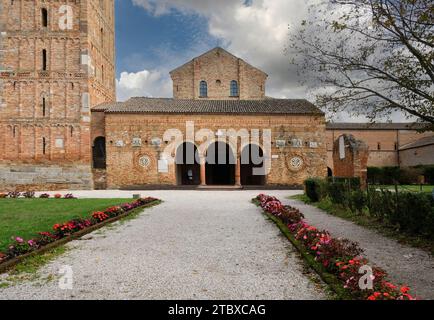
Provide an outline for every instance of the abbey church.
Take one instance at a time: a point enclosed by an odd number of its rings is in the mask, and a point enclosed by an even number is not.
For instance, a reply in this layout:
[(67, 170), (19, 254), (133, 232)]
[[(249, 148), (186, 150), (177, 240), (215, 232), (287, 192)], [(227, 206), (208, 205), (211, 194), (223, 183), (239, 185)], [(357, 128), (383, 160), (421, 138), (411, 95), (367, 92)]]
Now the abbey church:
[[(333, 172), (329, 147), (335, 138), (335, 131), (347, 128), (327, 126), (323, 112), (306, 100), (276, 99), (267, 96), (267, 70), (261, 70), (222, 48), (215, 48), (187, 62), (170, 73), (173, 83), (173, 98), (160, 98), (134, 97), (125, 102), (117, 102), (115, 92), (115, 59), (114, 0), (34, 0), (0, 0), (0, 191), (15, 190), (103, 189), (186, 186), (204, 188), (215, 186), (300, 186), (307, 177), (323, 177)], [(408, 143), (415, 141), (417, 135), (413, 129), (400, 127)], [(387, 161), (394, 161), (400, 145), (395, 143), (387, 156)], [(386, 157), (381, 152), (374, 156), (378, 164)], [(381, 146), (375, 139), (381, 135), (374, 133), (372, 143)], [(259, 154), (259, 160), (252, 157), (252, 153)], [(383, 135), (390, 140), (393, 135)]]

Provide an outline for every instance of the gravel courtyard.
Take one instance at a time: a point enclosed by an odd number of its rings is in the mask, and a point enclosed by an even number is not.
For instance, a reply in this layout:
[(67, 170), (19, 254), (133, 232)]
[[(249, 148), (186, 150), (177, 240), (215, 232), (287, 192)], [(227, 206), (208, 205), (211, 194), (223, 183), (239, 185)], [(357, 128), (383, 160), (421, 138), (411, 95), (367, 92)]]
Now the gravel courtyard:
[[(75, 196), (96, 198), (129, 197), (134, 193), (161, 198), (165, 203), (146, 210), (135, 219), (121, 222), (99, 230), (67, 245), (67, 252), (39, 270), (37, 279), (22, 281), (5, 288), (0, 288), (0, 299), (327, 299), (324, 290), (310, 279), (313, 275), (305, 272), (302, 262), (291, 245), (280, 233), (277, 227), (262, 216), (260, 212), (249, 200), (259, 193), (252, 191), (153, 191), (136, 192), (115, 191), (84, 191), (74, 192)], [(72, 266), (74, 284), (72, 290), (61, 290), (58, 285), (59, 269), (65, 266)], [(269, 191), (282, 199), (292, 193), (287, 191)], [(7, 276), (3, 274), (0, 278), (0, 283)]]

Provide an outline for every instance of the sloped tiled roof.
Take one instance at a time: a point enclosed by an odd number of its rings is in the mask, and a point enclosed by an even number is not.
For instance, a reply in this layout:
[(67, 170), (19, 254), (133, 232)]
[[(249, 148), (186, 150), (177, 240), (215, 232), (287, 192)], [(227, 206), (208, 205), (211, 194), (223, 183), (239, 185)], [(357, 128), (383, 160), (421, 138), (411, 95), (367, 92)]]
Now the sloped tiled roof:
[(107, 113), (156, 113), (179, 114), (279, 114), (323, 115), (324, 113), (314, 105), (306, 100), (276, 99), (254, 100), (186, 100), (163, 98), (152, 98), (136, 97), (122, 103), (108, 103), (97, 106), (92, 110), (97, 111), (104, 111)]
[(114, 106), (122, 104), (122, 102), (107, 102), (95, 106), (90, 109), (94, 112), (103, 112), (109, 108), (110, 107), (114, 107)]
[(216, 47), (194, 58), (188, 62), (180, 66), (169, 72), (171, 74), (175, 73), (176, 72), (186, 66), (193, 63), (196, 60), (213, 53), (216, 52), (223, 52), (233, 57), (233, 58), (241, 60), (249, 66), (255, 69), (264, 74), (268, 77), (268, 74), (256, 67), (255, 67), (249, 63), (238, 57), (226, 50), (220, 47)]
[[(408, 144), (401, 147), (400, 150), (404, 150), (421, 147), (425, 146), (432, 145), (434, 144), (434, 135), (426, 137), (425, 137), (418, 140), (414, 142)], [(433, 156), (434, 158), (434, 155)]]
[(419, 123), (327, 123), (325, 127), (329, 130), (335, 129), (333, 130), (421, 130), (427, 127), (429, 124)]

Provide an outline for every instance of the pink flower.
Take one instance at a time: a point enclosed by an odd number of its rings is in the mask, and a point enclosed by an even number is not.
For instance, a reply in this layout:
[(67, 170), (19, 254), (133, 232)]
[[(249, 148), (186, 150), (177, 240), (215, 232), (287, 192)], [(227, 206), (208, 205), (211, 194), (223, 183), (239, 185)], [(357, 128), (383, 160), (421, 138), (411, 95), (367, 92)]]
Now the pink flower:
[(29, 240), (28, 243), (30, 246), (34, 246), (35, 245), (35, 241), (31, 240)]
[(22, 238), (18, 237), (15, 238), (16, 242), (21, 243), (25, 242), (24, 241)]

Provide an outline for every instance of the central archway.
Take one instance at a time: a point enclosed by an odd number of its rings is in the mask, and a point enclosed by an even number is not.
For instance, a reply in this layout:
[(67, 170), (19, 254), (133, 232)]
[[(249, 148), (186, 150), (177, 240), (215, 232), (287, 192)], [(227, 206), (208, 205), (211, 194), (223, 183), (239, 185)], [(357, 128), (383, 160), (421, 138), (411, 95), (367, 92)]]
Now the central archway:
[(263, 151), (261, 147), (255, 144), (251, 144), (244, 147), (241, 154), (241, 165), (240, 169), (241, 177), (241, 184), (247, 186), (251, 185), (256, 186), (261, 186), (266, 184), (266, 176), (264, 166), (264, 155)]
[(206, 185), (235, 185), (235, 175), (236, 159), (230, 147), (227, 143), (221, 142), (215, 142), (210, 145), (207, 151), (206, 162)]
[(197, 147), (193, 143), (189, 142), (185, 142), (178, 147), (176, 153), (176, 159), (177, 185), (200, 185), (200, 166)]

